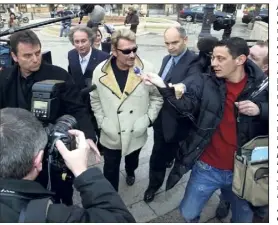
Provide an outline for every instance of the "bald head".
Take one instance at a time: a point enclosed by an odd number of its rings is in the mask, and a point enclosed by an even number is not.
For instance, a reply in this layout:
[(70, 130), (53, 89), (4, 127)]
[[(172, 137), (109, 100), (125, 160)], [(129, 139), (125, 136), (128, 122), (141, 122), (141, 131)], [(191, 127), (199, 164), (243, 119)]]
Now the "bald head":
[(177, 56), (184, 52), (187, 42), (187, 38), (185, 29), (182, 27), (170, 27), (166, 29), (164, 33), (164, 39), (166, 47), (170, 55)]
[(177, 32), (180, 36), (182, 38), (188, 37), (186, 36), (186, 32), (184, 28), (180, 26), (172, 26), (174, 27), (169, 27), (165, 30), (164, 35), (169, 32), (172, 33), (174, 32), (175, 33)]
[(268, 43), (266, 42), (259, 42), (250, 48), (250, 50), (248, 58), (250, 59), (262, 69), (264, 73), (265, 72), (268, 71), (268, 66), (269, 64), (268, 59), (269, 61), (268, 52)]

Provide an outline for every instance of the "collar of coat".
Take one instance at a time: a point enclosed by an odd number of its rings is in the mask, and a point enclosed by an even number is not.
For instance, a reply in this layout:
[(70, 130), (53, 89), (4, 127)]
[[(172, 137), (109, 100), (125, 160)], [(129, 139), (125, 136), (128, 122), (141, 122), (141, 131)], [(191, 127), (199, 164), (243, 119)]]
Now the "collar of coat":
[(111, 60), (113, 57), (112, 55), (105, 63), (102, 68), (101, 71), (105, 74), (99, 78), (100, 83), (102, 84), (111, 90), (113, 94), (114, 94), (122, 101), (124, 101), (136, 88), (142, 81), (140, 77), (141, 76), (136, 75), (134, 71), (134, 67), (139, 67), (138, 68), (143, 71), (144, 66), (142, 61), (137, 55), (136, 57), (134, 66), (129, 69), (128, 77), (126, 83), (123, 93), (121, 91), (118, 84), (111, 65)]

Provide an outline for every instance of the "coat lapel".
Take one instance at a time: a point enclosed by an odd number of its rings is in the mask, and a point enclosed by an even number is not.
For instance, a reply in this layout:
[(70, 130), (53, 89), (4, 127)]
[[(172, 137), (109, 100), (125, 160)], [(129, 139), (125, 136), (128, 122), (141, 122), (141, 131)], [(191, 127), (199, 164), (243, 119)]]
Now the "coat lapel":
[(120, 100), (122, 96), (122, 94), (118, 84), (112, 68), (111, 63), (110, 64), (111, 59), (110, 58), (108, 65), (107, 62), (104, 66), (105, 68), (103, 72), (105, 71), (105, 75), (101, 77), (100, 77), (99, 81), (105, 86), (112, 91), (112, 93), (116, 95)]
[(91, 73), (90, 75), (90, 71), (91, 71), (97, 66), (95, 65), (96, 63), (97, 54), (96, 51), (94, 51), (93, 47), (92, 50), (90, 58), (85, 71), (84, 76), (84, 77), (88, 78), (89, 76), (91, 79), (92, 75)]
[(165, 57), (162, 63), (161, 68), (158, 74), (160, 76), (161, 76), (163, 72), (165, 67), (171, 56), (169, 55)]
[[(130, 68), (126, 84), (124, 90), (124, 92), (122, 93), (118, 84), (111, 65), (111, 60), (113, 56), (111, 56), (107, 61), (102, 68), (102, 72), (104, 73), (104, 76), (100, 77), (99, 81), (105, 86), (111, 90), (113, 94), (114, 94), (122, 101), (124, 101), (135, 89), (142, 81), (140, 77), (135, 74), (133, 68)], [(143, 64), (139, 57), (137, 56), (135, 60), (135, 66), (143, 70)]]
[(75, 50), (73, 56), (74, 57), (73, 60), (73, 64), (75, 64), (76, 70), (76, 74), (78, 74), (83, 75), (80, 63), (79, 56), (79, 55), (76, 49)]
[(176, 65), (175, 65), (170, 74), (167, 75), (164, 80), (166, 81), (164, 82), (171, 82), (169, 81), (173, 82), (173, 79), (175, 80), (177, 80), (173, 78), (175, 78), (177, 78), (181, 76), (181, 71), (183, 71), (185, 70), (183, 69), (188, 67), (190, 62), (192, 61), (190, 60), (189, 60), (187, 56), (189, 56), (189, 51), (187, 50), (185, 54), (181, 57)]
[(135, 74), (133, 68), (130, 68), (127, 81), (125, 87), (121, 100), (122, 101), (124, 101), (136, 88), (142, 81), (140, 77)]

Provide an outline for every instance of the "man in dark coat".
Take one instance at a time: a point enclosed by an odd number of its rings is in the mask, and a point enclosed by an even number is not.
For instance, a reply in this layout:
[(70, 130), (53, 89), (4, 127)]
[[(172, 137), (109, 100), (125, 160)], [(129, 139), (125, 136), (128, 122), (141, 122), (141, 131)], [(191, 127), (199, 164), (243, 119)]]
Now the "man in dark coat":
[[(261, 84), (266, 77), (260, 68), (250, 60), (246, 59), (249, 53), (249, 49), (245, 39), (234, 37), (226, 40), (218, 42), (213, 50), (212, 57), (212, 66), (214, 70), (214, 74), (207, 74), (188, 77), (185, 81), (184, 92), (183, 97), (177, 100), (174, 88), (170, 88), (158, 75), (154, 74), (147, 75), (145, 80), (154, 84), (159, 87), (160, 92), (166, 101), (170, 101), (181, 117), (190, 117), (195, 125), (189, 132), (187, 136), (180, 144), (180, 148), (173, 168), (168, 178), (166, 185), (166, 191), (174, 186), (185, 173), (192, 169), (191, 175), (186, 188), (183, 200), (180, 205), (180, 211), (186, 222), (196, 222), (200, 219), (200, 214), (206, 203), (215, 191), (221, 188), (224, 199), (231, 203), (232, 215), (231, 222), (243, 223), (244, 222), (251, 223), (253, 218), (253, 213), (252, 209), (247, 201), (236, 196), (232, 190), (234, 159), (234, 153), (246, 143), (256, 137), (262, 135), (268, 135), (268, 88), (261, 91), (257, 96), (252, 95), (259, 89)], [(267, 177), (261, 179), (269, 179)]]
[(137, 12), (134, 8), (134, 6), (133, 8), (132, 6), (128, 8), (128, 15), (127, 15), (125, 20), (124, 25), (130, 24), (130, 30), (132, 30), (135, 34), (137, 31), (137, 27), (139, 24), (139, 18), (137, 14)]
[(79, 86), (80, 90), (86, 87), (86, 79), (90, 79), (89, 83), (91, 84), (92, 75), (95, 68), (103, 61), (109, 58), (109, 54), (105, 52), (99, 50), (92, 47), (95, 38), (97, 34), (93, 32), (91, 28), (85, 27), (77, 26), (72, 29), (70, 33), (69, 38), (71, 42), (75, 48), (68, 52), (68, 60), (69, 62), (68, 71), (72, 76), (75, 82)]
[[(69, 38), (71, 42), (75, 48), (68, 52), (68, 59), (69, 63), (68, 67), (68, 71), (72, 76), (79, 89), (81, 90), (87, 87), (87, 86), (91, 86), (91, 82), (94, 70), (101, 62), (109, 58), (109, 54), (93, 47), (94, 40), (96, 37), (97, 33), (92, 31), (89, 27), (76, 26), (70, 31)], [(90, 113), (91, 111), (90, 100), (89, 93), (85, 93), (82, 97), (83, 101), (87, 106)], [(95, 130), (98, 138), (100, 134), (95, 117), (94, 117), (93, 112), (91, 117)], [(98, 146), (100, 150), (102, 149), (98, 141)]]
[[(260, 67), (265, 74), (268, 75), (269, 65), (268, 47), (268, 43), (264, 41), (258, 41), (255, 45), (250, 48), (250, 52), (248, 58), (254, 62), (258, 67)], [(228, 216), (230, 208), (230, 203), (224, 200), (222, 194), (220, 196), (220, 201), (218, 207), (216, 211), (216, 216), (218, 219), (222, 219)], [(264, 207), (260, 207), (257, 209), (255, 211), (253, 222), (258, 221), (256, 222), (262, 221), (265, 217), (267, 213), (268, 206)]]
[(94, 168), (88, 169), (87, 163), (88, 159), (89, 147), (85, 139), (84, 133), (78, 130), (69, 130), (70, 134), (78, 140), (78, 147), (73, 151), (69, 151), (61, 141), (56, 141), (56, 146), (67, 167), (71, 170), (75, 178), (74, 185), (76, 189), (80, 194), (83, 208), (76, 205), (72, 206), (68, 206), (61, 204), (50, 204), (54, 194), (44, 188), (38, 183), (34, 181), (42, 169), (42, 162), (45, 148), (47, 141), (47, 135), (42, 125), (31, 113), (24, 109), (16, 108), (6, 108), (0, 110), (0, 134), (1, 138), (0, 149), (1, 158), (0, 163), (0, 223), (32, 222), (67, 223), (79, 222), (86, 223), (113, 223), (136, 222), (126, 207), (118, 194), (104, 177), (98, 168)]
[[(176, 112), (170, 104), (165, 100), (158, 117), (153, 125), (154, 131), (154, 144), (150, 161), (149, 184), (144, 196), (144, 200), (148, 202), (152, 201), (156, 193), (163, 183), (166, 170), (167, 167), (171, 167), (172, 162), (175, 157), (178, 146), (178, 140), (185, 136), (186, 136), (186, 131), (192, 123), (188, 120), (181, 120), (177, 119)], [(197, 55), (186, 48), (187, 40), (185, 29), (181, 27), (170, 27), (165, 31), (164, 38), (169, 55), (165, 56), (162, 62), (162, 65), (159, 74), (165, 82), (176, 84), (182, 82), (187, 76), (194, 76), (199, 73), (201, 73), (200, 67), (196, 64), (192, 65), (192, 61), (196, 61)]]
[[(68, 114), (72, 116), (77, 120), (78, 128), (85, 133), (88, 143), (94, 152), (96, 153), (97, 161), (100, 160), (99, 152), (95, 144), (96, 138), (93, 125), (90, 120), (88, 109), (86, 107), (83, 103), (79, 91), (70, 75), (63, 69), (53, 65), (42, 63), (41, 44), (36, 34), (30, 30), (17, 32), (10, 36), (11, 46), (11, 52), (13, 59), (16, 63), (13, 67), (7, 68), (0, 73), (0, 108), (12, 107), (25, 109), (31, 111), (32, 87), (36, 82), (47, 80), (60, 80), (65, 82), (59, 93), (60, 106), (55, 119), (63, 115)], [(68, 205), (72, 204), (72, 195), (73, 193), (72, 184), (63, 183), (60, 178), (53, 185), (53, 189), (57, 194), (57, 199), (61, 198)], [(47, 174), (43, 172), (39, 178), (40, 182), (44, 185), (47, 185)], [(53, 123), (56, 121), (48, 121), (47, 122)]]

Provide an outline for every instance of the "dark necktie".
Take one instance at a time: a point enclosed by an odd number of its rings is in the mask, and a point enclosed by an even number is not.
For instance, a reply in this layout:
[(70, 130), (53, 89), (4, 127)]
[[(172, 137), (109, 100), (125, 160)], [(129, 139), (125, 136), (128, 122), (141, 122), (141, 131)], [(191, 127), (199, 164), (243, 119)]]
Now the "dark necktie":
[(175, 65), (175, 62), (173, 56), (171, 60), (171, 65), (166, 75), (163, 77), (162, 78), (164, 81), (170, 74), (171, 76), (171, 73)]

